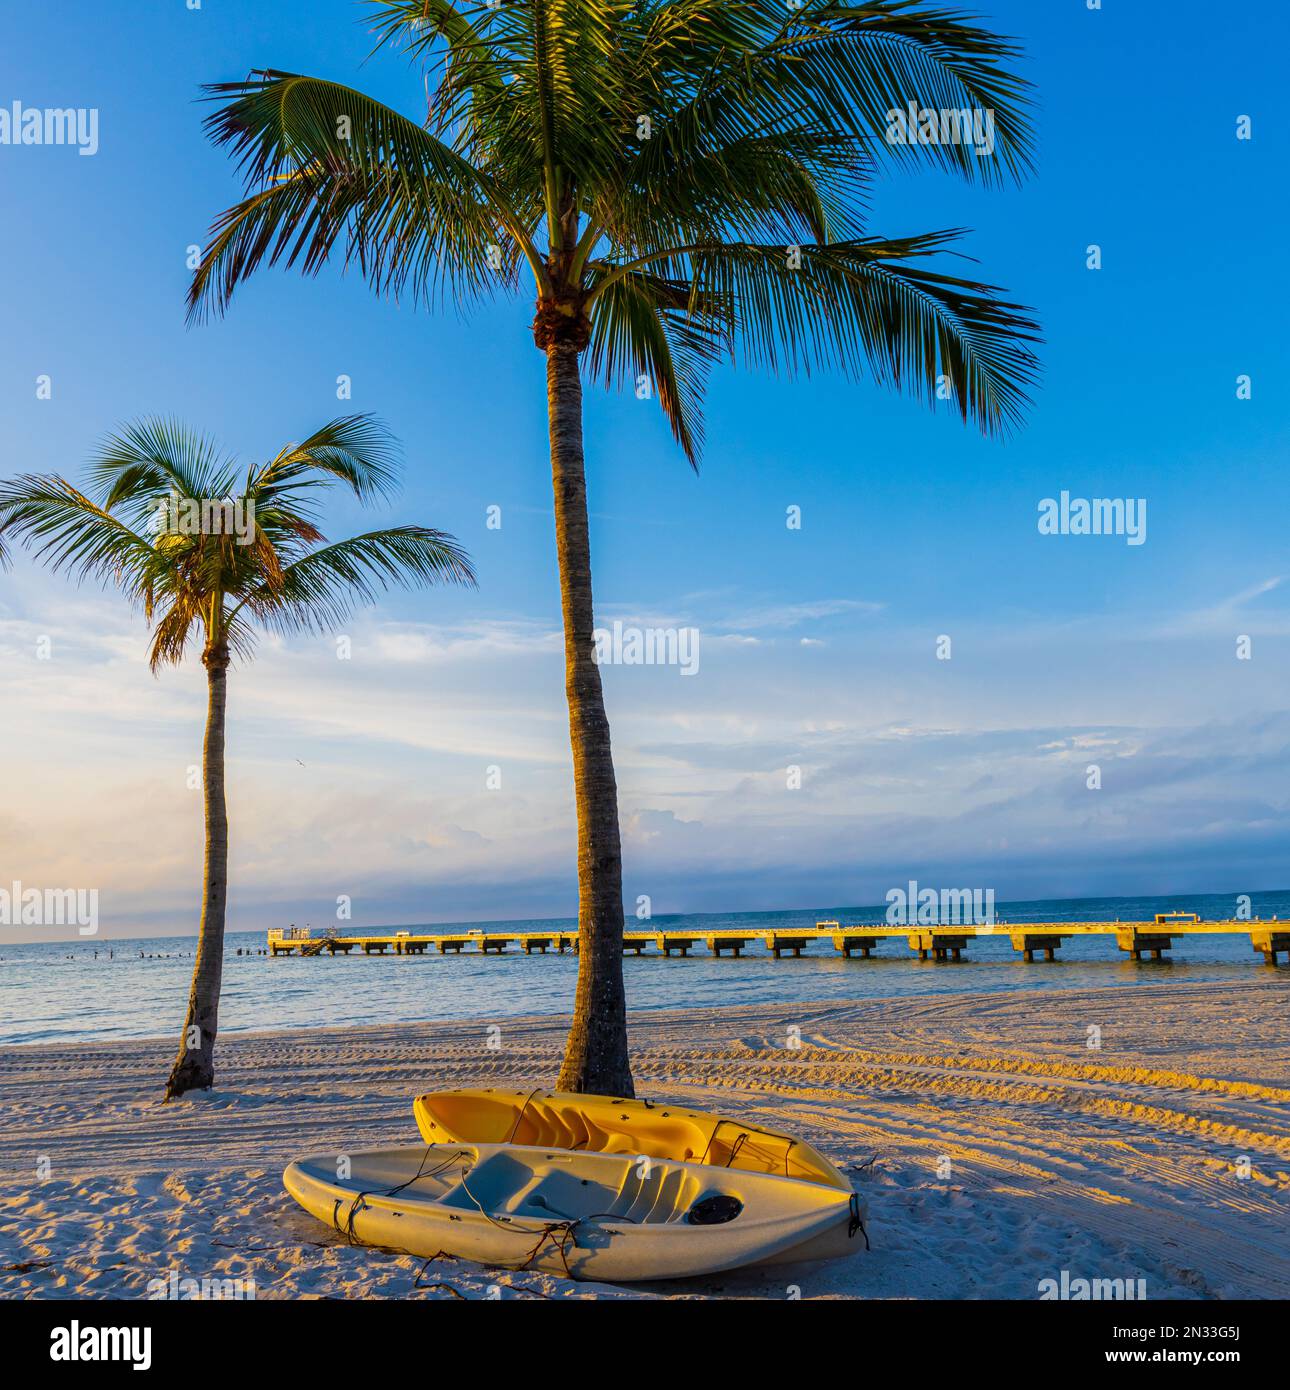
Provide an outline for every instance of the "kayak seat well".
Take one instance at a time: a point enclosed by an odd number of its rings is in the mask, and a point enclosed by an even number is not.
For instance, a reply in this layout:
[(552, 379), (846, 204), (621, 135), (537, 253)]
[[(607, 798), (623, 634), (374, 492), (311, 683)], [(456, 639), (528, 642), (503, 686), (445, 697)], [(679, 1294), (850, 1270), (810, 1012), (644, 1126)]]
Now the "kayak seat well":
[(570, 1169), (567, 1155), (538, 1160), (501, 1151), (487, 1156), (470, 1169), (442, 1200), (444, 1205), (501, 1216), (530, 1218), (542, 1221), (573, 1220), (608, 1209), (616, 1200), (616, 1191), (605, 1183), (585, 1181)]
[(629, 1114), (617, 1122), (602, 1113), (595, 1120), (577, 1107), (540, 1097), (459, 1095), (445, 1093), (434, 1096), (429, 1111), (449, 1136), (465, 1135), (475, 1142), (504, 1143), (595, 1152), (616, 1153), (697, 1161), (707, 1147), (708, 1137), (702, 1125), (679, 1117), (667, 1120), (655, 1116), (648, 1131), (642, 1131)]
[(683, 1221), (692, 1205), (707, 1193), (707, 1185), (696, 1177), (694, 1171), (669, 1163), (642, 1164), (634, 1156), (601, 1166), (605, 1175), (597, 1182), (582, 1177), (574, 1154), (517, 1155), (504, 1151), (486, 1156), (448, 1188), (440, 1200), (443, 1206), (539, 1222), (583, 1220), (592, 1217), (616, 1218), (635, 1225)]

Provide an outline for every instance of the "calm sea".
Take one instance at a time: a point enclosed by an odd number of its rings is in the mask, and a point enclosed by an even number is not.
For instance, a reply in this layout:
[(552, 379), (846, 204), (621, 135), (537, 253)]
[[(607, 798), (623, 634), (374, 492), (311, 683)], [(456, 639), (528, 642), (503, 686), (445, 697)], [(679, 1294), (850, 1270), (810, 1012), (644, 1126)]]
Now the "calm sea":
[[(1066, 942), (1056, 965), (1024, 965), (1005, 937), (977, 939), (969, 948), (970, 965), (919, 963), (902, 941), (889, 942), (869, 961), (840, 959), (828, 943), (811, 947), (814, 954), (777, 961), (755, 949), (741, 959), (626, 957), (624, 964), (630, 1008), (652, 1009), (1040, 988), (1057, 990), (1144, 982), (1241, 980), (1258, 989), (1290, 974), (1284, 966), (1273, 975), (1252, 950), (1248, 937), (1194, 937), (1180, 943), (1167, 966), (1126, 962), (1110, 937)], [(263, 932), (228, 935), (220, 1029), (234, 1031), (371, 1023), (504, 1017), (569, 1011), (578, 962), (573, 955), (455, 956), (269, 958)], [(0, 1044), (168, 1036), (181, 1027), (191, 978), (195, 938), (94, 940), (0, 947)], [(1157, 911), (1195, 911), (1205, 920), (1229, 919), (1237, 912), (1235, 894), (1160, 898), (1113, 898), (1000, 903), (999, 921), (1149, 920)], [(656, 916), (652, 927), (787, 929), (833, 917), (845, 923), (882, 922), (885, 906), (760, 913)], [(1290, 919), (1290, 891), (1250, 894), (1255, 917)], [(474, 929), (545, 930), (556, 922), (437, 924), (409, 929), (437, 933)]]

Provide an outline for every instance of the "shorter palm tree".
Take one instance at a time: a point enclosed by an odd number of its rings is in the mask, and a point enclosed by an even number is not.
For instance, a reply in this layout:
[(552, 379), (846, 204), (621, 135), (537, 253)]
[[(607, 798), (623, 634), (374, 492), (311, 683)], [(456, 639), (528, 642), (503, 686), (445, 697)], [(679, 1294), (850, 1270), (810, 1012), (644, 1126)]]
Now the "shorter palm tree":
[(267, 462), (249, 466), (239, 491), (239, 470), (210, 440), (168, 420), (139, 420), (104, 441), (92, 462), (88, 493), (59, 476), (24, 475), (0, 484), (0, 563), (10, 537), (22, 541), (53, 568), (113, 585), (142, 608), (152, 632), (150, 668), (177, 664), (198, 640), (208, 683), (208, 710), (203, 753), (205, 852), (199, 943), (183, 1036), (166, 1088), (166, 1099), (213, 1084), (226, 911), (228, 843), (224, 759), (227, 670), (233, 657), (249, 654), (257, 626), (282, 633), (328, 630), (389, 586), (475, 582), (469, 559), (451, 535), (419, 526), (390, 527), (329, 544), (315, 522), (323, 489), (339, 481), (365, 503), (392, 491), (399, 479), (395, 441), (371, 416), (353, 415), (333, 420), (300, 443), (289, 444)]

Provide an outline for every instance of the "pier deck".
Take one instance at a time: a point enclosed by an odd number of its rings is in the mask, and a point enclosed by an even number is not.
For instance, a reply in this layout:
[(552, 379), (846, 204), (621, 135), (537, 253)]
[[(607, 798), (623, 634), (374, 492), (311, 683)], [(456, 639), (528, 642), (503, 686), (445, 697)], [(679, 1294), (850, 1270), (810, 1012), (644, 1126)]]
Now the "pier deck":
[[(1202, 922), (1186, 914), (1157, 914), (1154, 920), (1137, 922), (1001, 922), (990, 925), (947, 925), (843, 924), (834, 920), (819, 921), (814, 927), (786, 929), (734, 929), (696, 930), (675, 928), (631, 930), (624, 932), (624, 953), (664, 957), (685, 956), (702, 947), (712, 956), (741, 956), (749, 947), (759, 946), (778, 959), (786, 955), (797, 957), (823, 942), (841, 956), (869, 958), (885, 941), (903, 941), (921, 960), (960, 961), (974, 939), (1004, 937), (1028, 963), (1040, 952), (1050, 962), (1064, 941), (1093, 936), (1113, 936), (1120, 949), (1137, 961), (1146, 953), (1155, 959), (1189, 936), (1232, 935), (1249, 937), (1253, 951), (1274, 967), (1283, 952), (1290, 963), (1290, 920)], [(268, 954), (311, 956), (359, 953), (366, 955), (453, 954), (470, 951), (482, 954), (577, 952), (576, 930), (468, 932), (445, 934), (399, 932), (342, 934), (294, 928), (268, 931)]]

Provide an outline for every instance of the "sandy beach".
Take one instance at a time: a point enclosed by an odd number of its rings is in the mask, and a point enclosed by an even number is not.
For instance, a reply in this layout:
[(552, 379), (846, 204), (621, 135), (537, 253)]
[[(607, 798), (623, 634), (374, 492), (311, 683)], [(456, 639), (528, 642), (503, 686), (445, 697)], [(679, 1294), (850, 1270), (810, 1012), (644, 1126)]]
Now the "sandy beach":
[(1035, 1299), (1045, 1278), (1141, 1278), (1148, 1298), (1290, 1297), (1290, 1009), (1271, 1006), (1267, 990), (1211, 983), (895, 999), (638, 1014), (631, 1030), (638, 1094), (716, 1109), (801, 1134), (839, 1164), (868, 1202), (872, 1248), (852, 1259), (628, 1290), (438, 1261), (355, 1247), (296, 1207), (280, 1186), (281, 1167), (295, 1155), (417, 1142), (410, 1101), (417, 1090), (473, 1084), (551, 1084), (558, 1063), (564, 1023), (550, 1018), (505, 1021), (495, 1051), (484, 1024), (414, 1024), (250, 1034), (220, 1042), (218, 1090), (164, 1107), (158, 1097), (173, 1046), (163, 1041), (7, 1048), (0, 1052), (0, 1296), (144, 1297), (157, 1277), (254, 1279), (255, 1297), (826, 1297)]

